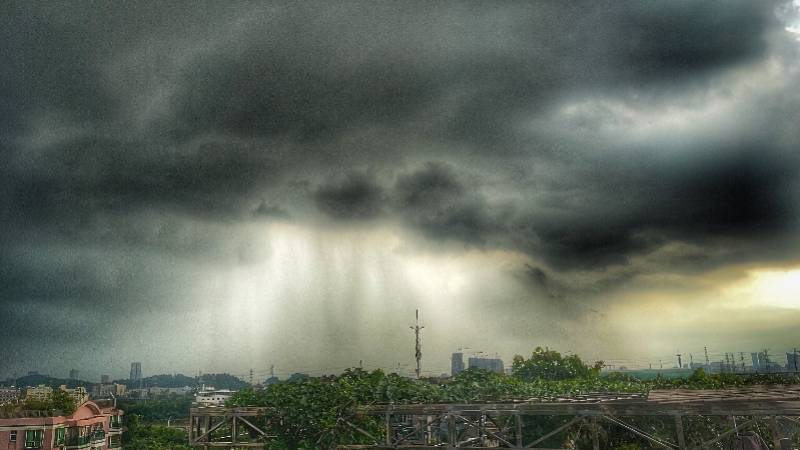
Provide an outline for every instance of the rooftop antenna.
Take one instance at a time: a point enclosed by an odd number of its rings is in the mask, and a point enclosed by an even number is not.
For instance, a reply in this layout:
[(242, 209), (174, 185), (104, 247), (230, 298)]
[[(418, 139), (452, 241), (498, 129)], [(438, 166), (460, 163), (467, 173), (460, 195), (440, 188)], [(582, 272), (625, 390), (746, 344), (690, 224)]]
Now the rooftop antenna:
[(415, 373), (418, 380), (420, 378), (421, 368), (421, 359), (422, 355), (421, 351), (420, 332), (424, 327), (419, 325), (419, 309), (416, 309), (416, 325), (409, 327), (415, 331), (415, 350), (416, 368)]

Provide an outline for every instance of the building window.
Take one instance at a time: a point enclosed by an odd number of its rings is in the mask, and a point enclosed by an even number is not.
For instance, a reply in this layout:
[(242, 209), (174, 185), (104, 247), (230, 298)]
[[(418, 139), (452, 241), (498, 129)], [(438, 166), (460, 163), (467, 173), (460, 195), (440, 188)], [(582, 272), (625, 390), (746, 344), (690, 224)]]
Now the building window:
[(66, 429), (64, 428), (58, 428), (54, 431), (56, 431), (55, 440), (55, 444), (58, 445), (64, 445), (66, 441)]
[(16, 430), (12, 430), (10, 433), (10, 436), (9, 441), (12, 442), (16, 442), (17, 438), (17, 432)]
[(25, 449), (35, 449), (42, 448), (43, 434), (43, 430), (25, 430)]

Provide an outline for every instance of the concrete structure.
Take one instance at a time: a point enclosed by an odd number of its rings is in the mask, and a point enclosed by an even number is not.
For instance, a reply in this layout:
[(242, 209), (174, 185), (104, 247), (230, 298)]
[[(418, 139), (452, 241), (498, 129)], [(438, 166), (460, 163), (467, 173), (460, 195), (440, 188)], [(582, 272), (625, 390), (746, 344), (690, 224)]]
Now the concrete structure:
[(154, 387), (144, 388), (138, 388), (128, 389), (122, 396), (133, 399), (147, 399), (165, 395), (185, 395), (189, 394), (194, 390), (190, 387), (186, 386), (185, 387), (171, 388)]
[(76, 404), (76, 405), (80, 405), (89, 400), (89, 396), (85, 387), (79, 386), (73, 389), (68, 389), (65, 385), (61, 385), (60, 389), (68, 394), (72, 397)]
[(51, 397), (53, 390), (50, 386), (40, 385), (35, 387), (26, 387), (24, 399), (29, 400), (46, 401)]
[[(27, 387), (25, 393), (25, 399), (27, 400), (48, 401), (52, 396), (53, 390), (50, 386), (40, 385), (35, 387)], [(76, 405), (80, 405), (88, 400), (88, 393), (85, 387), (80, 386), (73, 389), (66, 388), (66, 385), (61, 385), (59, 389), (69, 394), (75, 401)]]
[(225, 402), (232, 397), (234, 391), (228, 390), (227, 389), (217, 390), (212, 387), (207, 388), (203, 387), (195, 396), (195, 403), (202, 406), (224, 406)]
[(464, 370), (463, 353), (459, 352), (455, 352), (457, 353), (452, 353), (451, 358), (451, 376), (455, 377)]
[(491, 358), (473, 357), (468, 358), (468, 368), (477, 368), (497, 373), (504, 373), (504, 365), (502, 360), (498, 358)]
[(94, 385), (92, 389), (91, 395), (93, 399), (107, 399), (112, 398), (127, 397), (127, 386), (120, 384), (114, 383), (112, 384), (104, 384)]
[(187, 386), (174, 388), (174, 387), (169, 388), (161, 387), (151, 387), (147, 389), (149, 397), (154, 397), (166, 395), (183, 395), (191, 393), (193, 389)]
[(121, 448), (122, 423), (121, 419), (122, 411), (110, 406), (101, 406), (92, 402), (87, 402), (82, 405), (70, 416), (52, 416), (43, 411), (20, 411), (0, 417), (0, 449), (5, 450), (39, 449), (44, 450), (79, 449), (90, 449), (101, 450)]
[(141, 362), (131, 362), (130, 377), (131, 386), (137, 386), (141, 387), (142, 373), (141, 366)]
[(0, 405), (16, 402), (19, 398), (20, 394), (20, 390), (15, 387), (0, 387)]

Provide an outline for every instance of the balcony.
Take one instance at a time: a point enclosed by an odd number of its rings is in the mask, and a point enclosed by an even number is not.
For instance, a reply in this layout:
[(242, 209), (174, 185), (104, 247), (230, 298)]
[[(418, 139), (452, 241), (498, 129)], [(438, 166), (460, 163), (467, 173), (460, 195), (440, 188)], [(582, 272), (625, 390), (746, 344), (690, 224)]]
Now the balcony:
[(118, 418), (114, 418), (119, 416), (112, 416), (111, 421), (110, 419), (109, 426), (110, 430), (121, 430), (122, 428), (122, 421)]
[(77, 448), (85, 446), (89, 444), (90, 440), (89, 436), (73, 436), (67, 438), (66, 443), (67, 448)]
[(105, 432), (101, 429), (94, 431), (90, 436), (90, 438), (91, 442), (104, 442), (105, 440)]

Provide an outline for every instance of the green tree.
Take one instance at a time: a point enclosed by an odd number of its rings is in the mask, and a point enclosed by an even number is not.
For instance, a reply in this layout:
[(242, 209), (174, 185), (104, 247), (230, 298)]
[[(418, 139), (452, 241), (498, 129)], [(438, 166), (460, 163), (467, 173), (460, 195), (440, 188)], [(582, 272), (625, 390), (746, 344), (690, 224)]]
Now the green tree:
[(512, 368), (513, 375), (517, 378), (526, 381), (539, 379), (550, 380), (562, 380), (597, 377), (600, 371), (603, 366), (603, 362), (599, 361), (592, 366), (588, 366), (575, 354), (563, 356), (558, 351), (537, 347), (527, 361), (524, 357), (518, 355), (514, 357)]
[(51, 396), (52, 408), (54, 409), (63, 411), (65, 415), (70, 415), (75, 411), (77, 406), (75, 401), (71, 395), (64, 391), (60, 389), (54, 389)]

